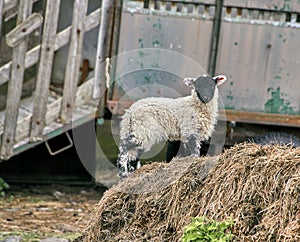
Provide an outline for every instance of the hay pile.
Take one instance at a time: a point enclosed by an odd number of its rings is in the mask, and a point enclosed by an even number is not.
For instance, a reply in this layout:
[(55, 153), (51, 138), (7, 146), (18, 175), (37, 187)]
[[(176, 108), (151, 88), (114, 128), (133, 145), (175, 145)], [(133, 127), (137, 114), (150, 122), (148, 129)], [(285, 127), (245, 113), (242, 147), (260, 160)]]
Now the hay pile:
[(95, 208), (90, 224), (86, 230), (82, 239), (84, 241), (179, 241), (182, 235), (183, 227), (190, 223), (191, 217), (203, 216), (220, 221), (226, 220), (231, 216), (235, 222), (232, 232), (235, 236), (235, 241), (300, 241), (300, 148), (294, 148), (276, 145), (272, 146), (264, 146), (243, 143), (225, 151), (218, 159), (210, 158), (185, 158), (177, 159), (168, 164), (160, 163), (155, 163), (143, 167), (130, 177), (106, 192), (104, 196)]

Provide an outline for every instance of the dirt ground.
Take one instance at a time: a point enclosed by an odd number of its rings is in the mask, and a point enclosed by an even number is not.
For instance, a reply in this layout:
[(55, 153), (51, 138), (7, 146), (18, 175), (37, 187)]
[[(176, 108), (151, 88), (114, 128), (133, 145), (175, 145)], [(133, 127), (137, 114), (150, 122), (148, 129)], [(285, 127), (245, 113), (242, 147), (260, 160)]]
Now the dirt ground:
[(71, 240), (79, 236), (82, 230), (87, 224), (90, 218), (89, 213), (92, 208), (100, 199), (105, 189), (88, 187), (55, 185), (31, 186), (19, 186), (13, 185), (7, 190), (4, 198), (0, 198), (0, 240), (10, 235), (21, 235), (24, 241), (38, 241), (43, 238), (51, 236), (66, 238)]

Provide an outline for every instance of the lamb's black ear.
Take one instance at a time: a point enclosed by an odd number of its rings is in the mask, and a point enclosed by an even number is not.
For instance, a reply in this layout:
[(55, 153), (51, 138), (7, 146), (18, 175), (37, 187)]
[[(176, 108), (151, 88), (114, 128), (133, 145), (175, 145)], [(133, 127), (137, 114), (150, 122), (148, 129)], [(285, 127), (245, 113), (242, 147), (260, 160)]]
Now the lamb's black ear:
[(195, 82), (194, 84), (197, 95), (199, 98), (203, 103), (207, 103), (213, 99), (214, 95), (216, 84), (215, 80), (209, 76), (200, 76)]

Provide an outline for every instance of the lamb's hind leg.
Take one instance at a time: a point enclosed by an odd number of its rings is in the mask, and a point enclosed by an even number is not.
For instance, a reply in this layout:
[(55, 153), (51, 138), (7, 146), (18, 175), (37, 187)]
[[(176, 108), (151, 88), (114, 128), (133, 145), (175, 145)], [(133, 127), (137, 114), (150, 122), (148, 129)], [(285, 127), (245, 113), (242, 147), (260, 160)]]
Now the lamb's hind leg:
[(200, 155), (201, 143), (197, 139), (195, 136), (192, 136), (188, 138), (186, 142), (184, 142), (184, 147), (186, 157), (187, 156), (199, 157)]
[(140, 163), (139, 159), (143, 151), (139, 146), (135, 139), (131, 136), (128, 137), (128, 138), (121, 140), (119, 148), (119, 153), (117, 161), (117, 166), (120, 178), (123, 178), (129, 176), (127, 175), (140, 167)]

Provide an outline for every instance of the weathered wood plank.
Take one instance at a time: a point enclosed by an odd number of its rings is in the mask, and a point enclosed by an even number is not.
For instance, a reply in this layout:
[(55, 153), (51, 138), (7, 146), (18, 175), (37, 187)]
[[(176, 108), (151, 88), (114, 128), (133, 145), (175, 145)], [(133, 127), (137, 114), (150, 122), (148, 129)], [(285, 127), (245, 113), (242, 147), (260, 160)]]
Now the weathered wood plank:
[[(97, 9), (86, 17), (85, 20), (85, 30), (88, 31), (96, 27), (100, 24), (100, 14), (101, 10)], [(71, 27), (68, 27), (62, 31), (57, 34), (55, 41), (55, 51), (59, 49), (68, 43), (70, 38), (71, 32)], [(39, 58), (40, 52), (40, 45), (39, 45), (28, 51), (26, 55), (25, 66), (26, 69), (33, 66), (33, 65), (37, 63)], [(8, 81), (10, 77), (11, 65), (12, 65), (11, 61), (0, 68), (0, 85), (1, 85)]]
[(11, 31), (6, 35), (6, 42), (9, 47), (14, 47), (19, 43), (26, 37), (30, 34), (36, 29), (42, 25), (43, 21), (43, 17), (38, 13), (34, 13), (28, 17), (25, 21), (18, 25)]
[(111, 45), (111, 56), (114, 57), (110, 59), (111, 63), (110, 64), (111, 67), (109, 71), (110, 71), (110, 84), (109, 82), (110, 88), (108, 89), (108, 93), (107, 96), (110, 101), (113, 97), (113, 94), (115, 77), (115, 73), (117, 68), (117, 59), (116, 57), (118, 53), (120, 36), (121, 22), (122, 10), (123, 0), (117, 0), (116, 2), (116, 6), (114, 16), (113, 31)]
[(0, 0), (0, 35), (2, 33), (1, 29), (2, 25), (2, 19), (4, 11), (4, 0)]
[(85, 31), (84, 26), (85, 26), (84, 21), (87, 12), (88, 2), (87, 0), (75, 0), (74, 4), (73, 17), (71, 36), (71, 41), (68, 56), (65, 75), (63, 94), (62, 108), (61, 113), (61, 121), (64, 123), (70, 123), (72, 120), (72, 115), (74, 108), (74, 104), (76, 92), (77, 87), (79, 78), (80, 65), (82, 53), (83, 39)]
[[(10, 10), (18, 5), (18, 0), (6, 0), (2, 1), (4, 2), (4, 10), (3, 14), (4, 13)], [(40, 0), (32, 0), (32, 4), (38, 1)]]
[(16, 6), (17, 6), (18, 2), (18, 0), (6, 0), (2, 1), (4, 2), (3, 14), (10, 10)]
[[(90, 115), (96, 111), (97, 103), (90, 103), (92, 97), (93, 79), (90, 79), (78, 88), (76, 98), (74, 114), (73, 118), (78, 119), (82, 118), (86, 115)], [(30, 132), (30, 127), (32, 116), (31, 112), (32, 108), (32, 97), (25, 99), (21, 101), (20, 107), (20, 111), (21, 115), (19, 115), (17, 125), (17, 131), (15, 137), (15, 141), (18, 143), (14, 146), (16, 147), (20, 146), (20, 142), (24, 144), (30, 141), (27, 138)], [(47, 112), (46, 111), (45, 127), (43, 131), (44, 136), (58, 127), (56, 121), (59, 117), (62, 103), (62, 97), (57, 98), (49, 96), (48, 103), (46, 108)], [(85, 110), (78, 114), (78, 110), (83, 110), (81, 109)], [(0, 114), (0, 121), (1, 119), (1, 112)], [(0, 134), (1, 132), (1, 125), (0, 127)], [(64, 126), (61, 123), (60, 126)]]
[(38, 70), (34, 104), (30, 140), (34, 142), (42, 139), (43, 129), (45, 125), (45, 121), (46, 109), (49, 92), (49, 88), (52, 70), (53, 59), (54, 55), (55, 47), (55, 38), (57, 29), (59, 12), (60, 4), (60, 0), (54, 1), (47, 1), (43, 34), (41, 49), (40, 61)]
[[(4, 20), (7, 21), (8, 21), (14, 17), (18, 14), (18, 10), (17, 6), (18, 4), (18, 0), (4, 0), (4, 3), (3, 16), (5, 16)], [(35, 2), (40, 1), (38, 0), (32, 0), (32, 5)]]
[(102, 3), (102, 7), (101, 22), (99, 30), (98, 44), (96, 60), (95, 75), (94, 82), (93, 99), (99, 99), (99, 117), (103, 116), (105, 97), (106, 88), (105, 71), (105, 61), (108, 56), (110, 43), (111, 31), (113, 16), (114, 9), (115, 5), (115, 0), (103, 0)]
[[(22, 86), (25, 68), (25, 59), (28, 39), (26, 38), (18, 44), (13, 50), (12, 60), (11, 77), (8, 87), (8, 93), (7, 100), (5, 117), (4, 126), (4, 130), (2, 138), (1, 152), (1, 158), (7, 159), (8, 157), (12, 156), (13, 152), (13, 148), (16, 129), (17, 123), (17, 119), (20, 99), (22, 90)], [(19, 0), (19, 8), (17, 21), (17, 25), (20, 24), (27, 19), (27, 17), (31, 14), (32, 6), (32, 0)]]

